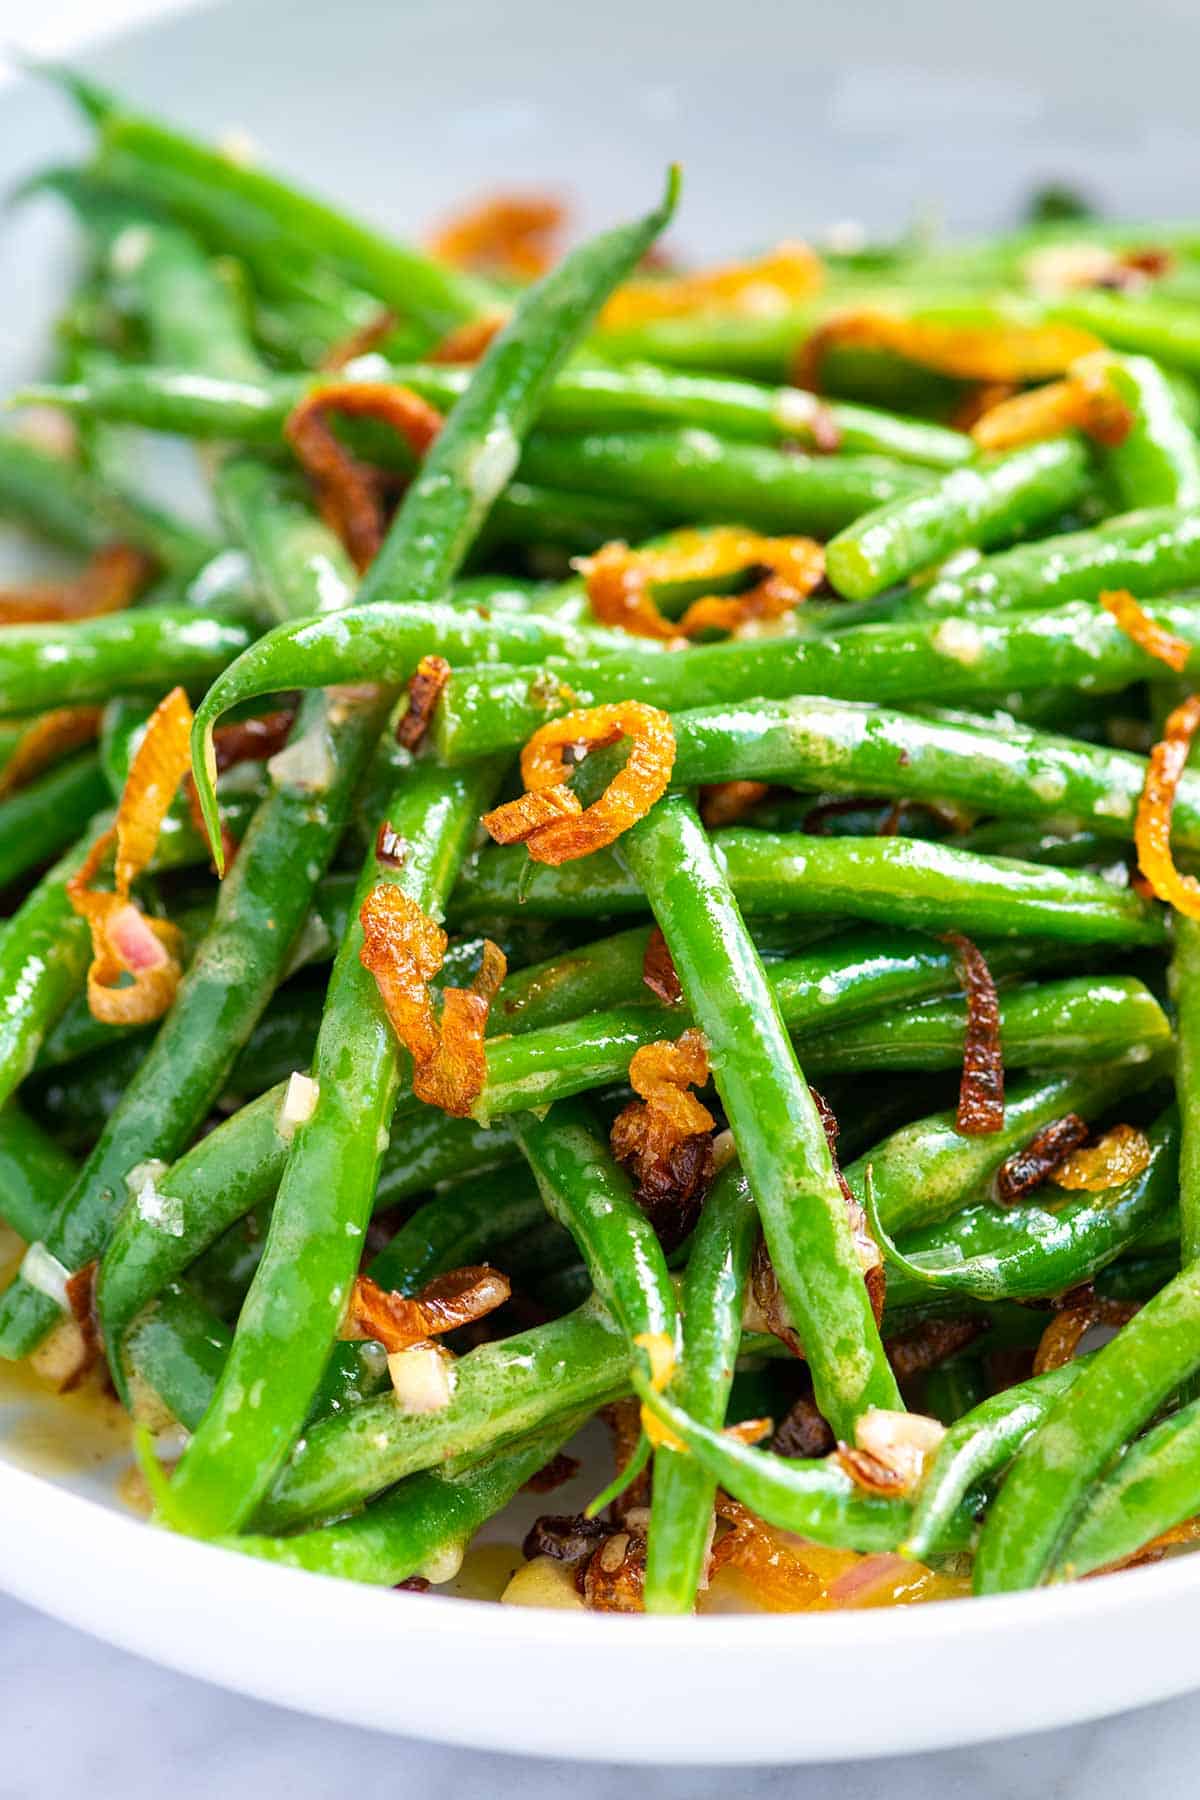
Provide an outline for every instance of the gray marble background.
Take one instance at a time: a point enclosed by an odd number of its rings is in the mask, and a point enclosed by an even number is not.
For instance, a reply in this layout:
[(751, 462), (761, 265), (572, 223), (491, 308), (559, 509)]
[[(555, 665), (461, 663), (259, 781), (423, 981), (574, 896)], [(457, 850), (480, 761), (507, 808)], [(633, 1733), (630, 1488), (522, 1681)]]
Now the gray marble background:
[(678, 1770), (582, 1765), (445, 1749), (314, 1720), (178, 1676), (92, 1640), (11, 1601), (0, 1599), (0, 1800), (341, 1800), (400, 1800), (400, 1796), (455, 1800), (593, 1800), (882, 1800), (1194, 1800), (1200, 1788), (1200, 1694), (1104, 1722), (993, 1745), (896, 1760), (805, 1768)]

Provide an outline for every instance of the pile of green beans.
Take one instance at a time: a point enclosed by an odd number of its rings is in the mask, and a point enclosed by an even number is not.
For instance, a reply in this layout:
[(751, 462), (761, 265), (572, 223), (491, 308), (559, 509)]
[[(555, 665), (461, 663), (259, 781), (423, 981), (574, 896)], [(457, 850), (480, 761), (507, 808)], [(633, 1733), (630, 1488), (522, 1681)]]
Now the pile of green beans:
[[(84, 740), (0, 788), (0, 1219), (26, 1246), (0, 1299), (0, 1358), (96, 1359), (66, 1293), (85, 1271), (102, 1355), (134, 1425), (185, 1434), (177, 1466), (145, 1465), (159, 1524), (280, 1565), (377, 1584), (450, 1580), (481, 1529), (602, 1409), (618, 1406), (624, 1466), (594, 1475), (606, 1563), (623, 1558), (622, 1605), (664, 1614), (702, 1609), (730, 1498), (772, 1531), (866, 1556), (897, 1553), (994, 1594), (1117, 1566), (1200, 1514), (1200, 925), (1134, 878), (1150, 750), (1200, 669), (1200, 226), (1162, 234), (1170, 271), (1123, 291), (1046, 292), (1044, 250), (1072, 242), (1063, 225), (969, 246), (831, 255), (819, 293), (772, 309), (657, 295), (644, 321), (607, 311), (674, 212), (678, 176), (652, 211), (578, 246), (536, 283), (467, 273), (58, 71), (96, 135), (88, 161), (29, 180), (70, 207), (85, 253), (52, 368), (21, 392), (0, 446), (0, 515), (78, 563), (117, 543), (140, 550), (155, 574), (125, 611), (32, 624), (0, 621), (0, 777), (47, 714), (91, 707)], [(960, 424), (976, 384), (870, 346), (833, 345), (816, 394), (795, 383), (811, 330), (874, 309), (948, 327), (1084, 330), (1127, 427), (1116, 443), (1070, 429), (988, 455)], [(176, 794), (134, 899), (180, 931), (181, 976), (155, 1023), (108, 1024), (89, 1009), (90, 934), (69, 885), (119, 803), (151, 709), (176, 685), (194, 701), (193, 794)], [(676, 642), (638, 636), (593, 613), (586, 556), (618, 539), (669, 557), (677, 527), (701, 553), (714, 526), (819, 541), (825, 578), (807, 603)], [(522, 792), (521, 749), (565, 714), (633, 702), (656, 710), (675, 750), (656, 797), (592, 852), (553, 865), (480, 830), (481, 816)], [(507, 955), (463, 1117), (432, 1106), (362, 953), (364, 903), (381, 883), (449, 934), (442, 968), (421, 979), (435, 1027), (492, 939)], [(338, 381), (407, 390), (443, 416), (422, 457), (374, 416), (335, 419), (364, 507), (401, 492), (366, 571), (356, 569), (284, 428), (363, 332)], [(217, 526), (196, 530), (141, 493), (124, 457), (130, 429), (193, 443)], [(219, 727), (279, 708), (296, 707), (284, 760), (215, 774)], [(565, 777), (585, 808), (628, 770), (629, 747), (581, 726)], [(651, 589), (664, 617), (757, 587), (762, 569), (693, 575)], [(706, 1126), (680, 1139), (662, 1048), (688, 1034)], [(1183, 873), (1200, 857), (1200, 773), (1178, 780), (1170, 836)], [(450, 668), (415, 747), (400, 733), (407, 685), (436, 656)], [(982, 1033), (1004, 1071), (1002, 1111), (981, 1131), (970, 1104)], [(20, 405), (67, 414), (75, 447), (53, 455), (23, 436)], [(1065, 1136), (1102, 1170), (1112, 1129), (1132, 1161), (1056, 1185)], [(1063, 1308), (1116, 1329), (1057, 1367)], [(504, 1275), (485, 1320), (453, 1311), (483, 1264)], [(1116, 258), (1159, 239), (1088, 225), (1090, 255)], [(447, 361), (446, 336), (500, 321), (478, 363)], [(800, 1417), (841, 1446), (829, 1455), (788, 1454)], [(889, 1443), (924, 1447), (873, 1484), (856, 1449), (887, 1460)], [(1124, 588), (1142, 605), (1149, 637), (1099, 604)], [(425, 1392), (402, 1345), (436, 1336)], [(756, 784), (722, 824), (720, 784)]]

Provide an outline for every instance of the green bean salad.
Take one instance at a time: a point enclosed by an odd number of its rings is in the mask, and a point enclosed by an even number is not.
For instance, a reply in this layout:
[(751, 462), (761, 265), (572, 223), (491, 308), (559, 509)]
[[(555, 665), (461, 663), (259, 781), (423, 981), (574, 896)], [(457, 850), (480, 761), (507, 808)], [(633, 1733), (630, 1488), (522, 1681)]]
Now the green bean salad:
[[(86, 161), (30, 174), (21, 200), (67, 207), (80, 245), (44, 377), (14, 395), (0, 442), (0, 511), (69, 571), (0, 591), (0, 1217), (14, 1247), (0, 1293), (0, 1358), (127, 1416), (142, 1506), (158, 1526), (288, 1566), (414, 1591), (456, 1581), (477, 1532), (525, 1542), (494, 1553), (491, 1592), (512, 1602), (623, 1612), (837, 1610), (1027, 1589), (1167, 1556), (1198, 1534), (1200, 1478), (1200, 775), (1190, 767), (1200, 696), (1200, 224), (1107, 222), (1057, 193), (1018, 229), (980, 242), (783, 243), (719, 268), (678, 263), (675, 170), (633, 219), (568, 249), (552, 194), (493, 194), (406, 244), (61, 69), (50, 72), (95, 134)], [(211, 501), (203, 513), (143, 492), (138, 475), (165, 437), (190, 447)]]

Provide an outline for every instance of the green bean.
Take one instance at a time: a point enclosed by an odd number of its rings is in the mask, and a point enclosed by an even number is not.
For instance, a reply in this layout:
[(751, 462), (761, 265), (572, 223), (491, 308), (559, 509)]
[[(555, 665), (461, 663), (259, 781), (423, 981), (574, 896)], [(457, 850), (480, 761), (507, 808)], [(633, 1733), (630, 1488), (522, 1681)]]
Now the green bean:
[(991, 1205), (969, 1208), (944, 1223), (926, 1227), (906, 1238), (903, 1252), (890, 1239), (867, 1190), (867, 1205), (888, 1265), (905, 1277), (943, 1292), (965, 1293), (984, 1300), (1045, 1298), (1078, 1287), (1135, 1241), (1175, 1192), (1178, 1166), (1178, 1120), (1174, 1114), (1160, 1119), (1150, 1133), (1150, 1161), (1143, 1172), (1100, 1196), (1088, 1193), (1050, 1211), (1031, 1202), (1001, 1209)]
[[(718, 1431), (723, 1424), (739, 1343), (744, 1294), (758, 1229), (757, 1213), (745, 1177), (732, 1165), (720, 1174), (708, 1193), (693, 1240), (682, 1291), (682, 1343), (669, 1389), (679, 1405), (702, 1424)], [(716, 1483), (702, 1465), (665, 1443), (656, 1452), (644, 1595), (645, 1610), (651, 1613), (691, 1612), (702, 1576), (711, 1525)]]
[[(207, 1534), (238, 1527), (252, 1513), (303, 1421), (328, 1353), (354, 1265), (352, 1227), (361, 1232), (372, 1196), (399, 1075), (396, 1047), (372, 978), (360, 962), (361, 926), (353, 924), (335, 964), (314, 1063), (317, 1097), (313, 1115), (298, 1133), (276, 1202), (271, 1231), (217, 1395), (172, 1484), (172, 1509)], [(417, 602), (417, 617), (454, 577), (493, 500), (505, 485), (548, 385), (613, 285), (633, 266), (673, 211), (678, 179), (672, 173), (662, 207), (633, 225), (616, 229), (575, 252), (522, 301), (508, 327), (494, 340), (408, 491), (362, 589), (366, 601), (399, 585)], [(422, 908), (440, 911), (478, 813), (500, 772), (485, 766), (463, 778), (417, 770), (398, 785), (385, 822), (414, 844), (402, 869), (383, 871), (371, 849), (352, 910), (387, 872)], [(245, 1379), (267, 1381), (267, 1400), (251, 1421), (238, 1413)], [(198, 717), (195, 745), (207, 744), (205, 720)], [(211, 785), (196, 778), (211, 812)]]
[(230, 1331), (181, 1283), (172, 1283), (138, 1318), (126, 1346), (131, 1373), (131, 1399), (135, 1418), (147, 1411), (153, 1416), (164, 1406), (187, 1431), (197, 1427), (210, 1401), (231, 1340)]
[[(597, 657), (584, 676), (554, 657), (532, 682), (528, 670), (489, 667), (456, 675), (439, 706), (435, 736), (440, 755), (457, 762), (521, 744), (542, 724), (568, 710), (617, 699), (640, 699), (667, 709), (755, 699), (785, 698), (800, 692), (883, 702), (986, 700), (997, 694), (1041, 692), (1046, 686), (1095, 694), (1115, 692), (1158, 672), (1154, 661), (1103, 609), (1077, 602), (1052, 611), (962, 620), (957, 618), (860, 625), (822, 637), (792, 637), (702, 645), (675, 656), (633, 647)], [(1159, 602), (1147, 612), (1193, 648), (1200, 644), (1200, 609), (1192, 602)]]
[(1184, 1267), (1200, 1256), (1200, 1132), (1196, 1128), (1195, 1110), (1200, 1079), (1200, 923), (1184, 914), (1174, 915), (1174, 947), (1170, 975), (1170, 989), (1176, 1010), (1177, 1058), (1176, 1083), (1183, 1119), (1180, 1153), (1179, 1191), (1180, 1201), (1180, 1257)]
[(968, 1354), (958, 1356), (928, 1372), (925, 1378), (922, 1398), (924, 1411), (948, 1427), (970, 1412), (987, 1397), (988, 1385), (981, 1360)]
[(252, 264), (290, 266), (319, 256), (348, 281), (440, 334), (478, 315), (483, 299), (478, 285), (413, 248), (389, 239), (258, 168), (242, 165), (195, 140), (114, 108), (102, 122), (97, 167), (100, 175), (176, 215), (216, 249), (245, 256)]
[(1093, 1489), (1063, 1548), (1056, 1555), (1050, 1577), (1052, 1581), (1073, 1580), (1134, 1554), (1157, 1536), (1193, 1516), (1200, 1508), (1200, 1400), (1194, 1400), (1136, 1440)]
[(65, 760), (0, 802), (0, 888), (9, 886), (32, 869), (44, 863), (78, 836), (109, 796), (95, 753), (85, 752)]
[(818, 1405), (838, 1435), (853, 1438), (854, 1420), (870, 1405), (900, 1405), (895, 1381), (882, 1349), (821, 1120), (788, 1038), (780, 1010), (717, 856), (689, 799), (668, 795), (622, 837), (618, 853), (644, 889), (666, 940), (684, 995), (707, 1042), (711, 1068), (761, 1220), (780, 1285), (806, 1344)]
[[(925, 1016), (929, 1003), (882, 1014), (883, 1007), (956, 988), (959, 979), (952, 955), (930, 943), (864, 936), (841, 938), (804, 956), (766, 965), (766, 983), (783, 1026), (805, 1046), (819, 1046), (823, 1066), (838, 1067), (843, 1034), (852, 1040), (842, 1067), (903, 1066), (907, 1055), (919, 1066), (954, 1066), (961, 1051), (964, 1011), (960, 1005)], [(487, 1080), (474, 1112), (489, 1121), (621, 1080), (635, 1051), (701, 1021), (686, 1004), (666, 1010), (642, 1003), (610, 1008), (487, 1045)], [(1140, 985), (1111, 987), (1095, 1010), (1086, 1006), (1086, 984), (1057, 984), (1037, 1002), (1007, 1000), (1004, 1010), (1014, 1059), (1031, 1050), (1052, 1062), (1111, 1044), (1121, 1032), (1169, 1042), (1169, 1028), (1157, 1004)], [(991, 961), (997, 973), (1032, 969), (1045, 954), (1044, 946), (999, 946)], [(1077, 1037), (1057, 1052), (1048, 1023), (1050, 1007), (1063, 1000), (1077, 1016)], [(855, 1020), (882, 1013), (876, 1026), (861, 1026), (869, 1047), (854, 1039)]]
[(976, 1593), (992, 1593), (1033, 1586), (1045, 1578), (1092, 1485), (1113, 1456), (1200, 1364), (1200, 1265), (1192, 1264), (1161, 1289), (1091, 1360), (1068, 1394), (1058, 1401), (1018, 1455), (983, 1527), (973, 1572)]
[(346, 606), (353, 593), (353, 572), (338, 541), (315, 517), (301, 483), (251, 456), (226, 455), (215, 473), (215, 498), (234, 541), (244, 546), (259, 577), (264, 600), (275, 621), (300, 618), (307, 612), (335, 611)]
[[(1126, 1055), (1143, 1062), (1171, 1043), (1169, 1022), (1149, 990), (1137, 979), (1088, 977), (1049, 982), (1008, 992), (1000, 996), (1001, 1039), (1007, 1064), (1013, 1067), (1060, 1067)], [(822, 1073), (863, 1068), (937, 1069), (957, 1066), (967, 1021), (967, 1003), (959, 1000), (931, 1000), (897, 1010), (886, 1018), (861, 1020), (841, 1030), (810, 1037), (805, 1046), (806, 1061)]]
[(668, 522), (724, 521), (732, 517), (761, 530), (829, 536), (875, 508), (925, 491), (930, 473), (893, 459), (866, 455), (829, 457), (794, 454), (777, 448), (725, 440), (701, 428), (662, 428), (637, 432), (539, 435), (531, 439), (519, 466), (522, 480), (605, 495), (633, 494)]
[(70, 1159), (15, 1102), (9, 1101), (0, 1111), (0, 1219), (28, 1243), (39, 1239), (51, 1214), (53, 1194), (68, 1185), (74, 1174), (74, 1166)]
[[(828, 838), (733, 827), (718, 833), (716, 840), (730, 883), (744, 912), (755, 917), (849, 915), (888, 924), (992, 935), (1040, 934), (1065, 941), (1162, 944), (1165, 930), (1160, 913), (1131, 890), (1116, 888), (1102, 876), (958, 851), (950, 845), (900, 838)], [(453, 897), (451, 916), (458, 922), (515, 912), (534, 917), (604, 917), (645, 910), (641, 887), (622, 870), (617, 854), (600, 852), (577, 865), (537, 866), (518, 890), (525, 850), (487, 849), (465, 871)], [(682, 742), (676, 768), (688, 752)]]
[(83, 861), (91, 845), (90, 833), (46, 874), (0, 931), (0, 990), (7, 998), (0, 1012), (0, 1095), (7, 1100), (32, 1067), (44, 1036), (82, 984), (90, 957), (90, 938), (86, 921), (75, 914), (66, 895), (66, 883)]
[(206, 614), (194, 606), (150, 606), (79, 621), (65, 635), (60, 625), (6, 625), (0, 644), (0, 713), (31, 714), (60, 706), (102, 702), (117, 693), (140, 692), (159, 697), (168, 686), (181, 684), (194, 690), (210, 681), (251, 643), (255, 631), (245, 608), (232, 606)]
[(215, 553), (219, 546), (202, 533), (185, 526), (162, 513), (109, 488), (77, 463), (39, 448), (11, 431), (0, 433), (0, 514), (33, 527), (43, 536), (87, 555), (116, 542), (128, 543), (168, 564), (194, 569)]
[(1130, 507), (1172, 506), (1193, 509), (1200, 500), (1200, 445), (1179, 404), (1171, 382), (1155, 362), (1142, 356), (1113, 357), (1104, 364), (1106, 384), (1128, 410), (1132, 427), (1120, 443), (1107, 450), (1104, 463), (1123, 503)]
[(1129, 588), (1142, 599), (1195, 586), (1200, 580), (1200, 520), (1193, 509), (1155, 507), (1104, 520), (1088, 530), (1047, 537), (978, 560), (959, 573), (946, 572), (914, 595), (913, 605), (925, 610), (954, 613), (1046, 607), (1073, 600), (1095, 600), (1103, 590)]
[(875, 1204), (886, 1229), (896, 1235), (936, 1223), (964, 1205), (979, 1201), (994, 1201), (993, 1178), (1008, 1157), (1026, 1145), (1043, 1127), (1073, 1111), (1093, 1120), (1121, 1100), (1148, 1087), (1165, 1072), (1163, 1056), (1139, 1063), (1119, 1057), (1115, 1062), (1087, 1065), (1059, 1074), (1040, 1073), (1007, 1085), (1002, 1130), (971, 1138), (957, 1132), (955, 1110), (934, 1113), (901, 1128), (844, 1167), (845, 1177), (859, 1201), (865, 1199), (867, 1169), (872, 1169)]
[[(575, 431), (633, 428), (663, 421), (708, 429), (725, 438), (773, 444), (794, 439), (812, 446), (814, 428), (823, 416), (839, 434), (841, 452), (879, 454), (922, 466), (947, 469), (969, 460), (974, 450), (968, 436), (922, 420), (846, 403), (819, 401), (801, 388), (767, 386), (722, 377), (682, 374), (650, 365), (628, 364), (618, 367), (580, 365), (563, 371), (550, 389), (540, 424)], [(226, 439), (271, 446), (278, 443), (286, 415), (322, 377), (280, 376), (260, 384), (245, 380), (200, 379), (182, 366), (177, 370), (142, 369), (115, 362), (67, 385), (35, 384), (17, 396), (24, 403), (58, 405), (78, 415), (195, 437)], [(444, 364), (393, 364), (374, 356), (348, 365), (347, 378), (380, 379), (410, 387), (438, 409), (449, 409), (468, 387), (471, 370)]]
[[(516, 1273), (502, 1248), (513, 1238), (527, 1239), (545, 1220), (545, 1208), (537, 1186), (527, 1173), (504, 1168), (486, 1177), (452, 1187), (432, 1197), (414, 1212), (385, 1247), (371, 1260), (366, 1273), (384, 1289), (411, 1296), (436, 1275), (501, 1254), (507, 1273)], [(311, 1410), (316, 1418), (369, 1396), (387, 1381), (386, 1369), (373, 1346), (350, 1341), (336, 1344)]]
[[(688, 1450), (718, 1483), (767, 1522), (821, 1544), (867, 1551), (894, 1551), (905, 1539), (912, 1511), (905, 1502), (867, 1493), (832, 1459), (790, 1460), (742, 1444), (697, 1422), (665, 1396), (657, 1394), (636, 1370), (630, 1377), (643, 1402), (686, 1444)], [(948, 1526), (938, 1547), (943, 1552), (965, 1548), (971, 1540), (970, 1508), (964, 1507)]]
[(389, 1494), (348, 1520), (282, 1537), (247, 1534), (216, 1540), (228, 1548), (280, 1565), (390, 1587), (415, 1575), (439, 1584), (454, 1578), (474, 1532), (511, 1500), (525, 1483), (550, 1461), (582, 1419), (576, 1414), (455, 1474), (430, 1470), (410, 1477)]
[(827, 547), (827, 571), (834, 588), (849, 599), (866, 599), (964, 547), (990, 548), (1052, 521), (1084, 496), (1092, 479), (1085, 446), (1074, 436), (1045, 441), (944, 474), (922, 492), (896, 499), (848, 525)]
[(1197, 328), (1194, 305), (1176, 300), (1140, 297), (1133, 299), (1115, 294), (1083, 290), (1055, 301), (1048, 311), (1052, 317), (1088, 330), (1119, 350), (1141, 354), (1190, 373), (1200, 370), (1200, 332)]
[(256, 1528), (273, 1532), (336, 1517), (409, 1474), (499, 1447), (563, 1414), (596, 1407), (629, 1391), (627, 1339), (594, 1299), (569, 1316), (472, 1351), (457, 1360), (454, 1390), (446, 1407), (432, 1413), (408, 1413), (388, 1393), (313, 1424), (294, 1448), (255, 1518)]
[(933, 1554), (969, 1494), (986, 1487), (1010, 1461), (1058, 1398), (1074, 1385), (1087, 1363), (1081, 1358), (1017, 1384), (985, 1400), (950, 1426), (918, 1491), (904, 1549), (916, 1559)]
[(558, 1103), (540, 1117), (529, 1111), (515, 1114), (509, 1127), (531, 1169), (549, 1216), (571, 1233), (587, 1267), (595, 1291), (632, 1344), (642, 1334), (664, 1335), (674, 1344), (678, 1330), (675, 1297), (664, 1254), (647, 1215), (634, 1201), (627, 1177), (613, 1159), (606, 1138), (588, 1107), (577, 1100)]

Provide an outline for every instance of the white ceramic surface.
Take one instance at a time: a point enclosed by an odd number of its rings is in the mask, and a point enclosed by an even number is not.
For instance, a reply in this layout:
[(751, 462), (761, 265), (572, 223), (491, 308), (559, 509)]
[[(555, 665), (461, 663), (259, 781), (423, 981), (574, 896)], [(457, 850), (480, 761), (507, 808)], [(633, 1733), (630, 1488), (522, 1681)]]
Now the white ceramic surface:
[[(834, 8), (765, 0), (751, 6), (619, 0), (586, 10), (543, 0), (425, 0), (409, 4), (252, 0), (172, 20), (103, 50), (91, 66), (146, 103), (208, 130), (245, 126), (276, 162), (400, 229), (413, 229), (465, 193), (501, 183), (552, 183), (578, 197), (583, 224), (642, 203), (668, 157), (683, 155), (690, 186), (676, 241), (714, 251), (852, 215), (885, 229), (923, 203), (968, 227), (996, 222), (1037, 178), (1074, 178), (1125, 210), (1167, 214), (1193, 205), (1192, 79), (1200, 22), (1183, 0), (1129, 9), (1118, 32), (1087, 7), (1011, 2), (983, 9), (864, 0)], [(1064, 1591), (890, 1613), (669, 1621), (538, 1613), (368, 1591), (255, 1564), (150, 1531), (78, 1490), (0, 1460), (0, 1583), (44, 1610), (173, 1667), (315, 1713), (454, 1743), (594, 1758), (715, 1763), (833, 1759), (968, 1742), (1084, 1719), (1200, 1686), (1200, 1560), (1179, 1562)], [(0, 243), (0, 383), (35, 367), (62, 279), (65, 236), (45, 211), (6, 223)], [(0, 91), (0, 181), (70, 149), (79, 136), (54, 97), (21, 82)], [(0, 1409), (0, 1454), (29, 1440), (29, 1405)], [(108, 1493), (110, 1471), (97, 1467), (85, 1490)]]

